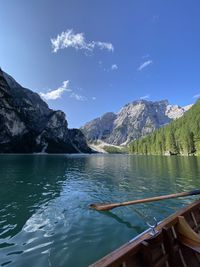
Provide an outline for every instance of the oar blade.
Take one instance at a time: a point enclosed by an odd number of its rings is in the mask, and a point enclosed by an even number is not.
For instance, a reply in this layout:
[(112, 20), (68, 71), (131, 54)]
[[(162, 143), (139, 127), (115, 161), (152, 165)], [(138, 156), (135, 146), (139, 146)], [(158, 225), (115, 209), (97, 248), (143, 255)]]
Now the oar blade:
[(110, 204), (102, 204), (94, 203), (96, 204), (91, 204), (88, 206), (92, 209), (99, 211), (106, 211), (112, 209), (113, 207), (112, 208)]

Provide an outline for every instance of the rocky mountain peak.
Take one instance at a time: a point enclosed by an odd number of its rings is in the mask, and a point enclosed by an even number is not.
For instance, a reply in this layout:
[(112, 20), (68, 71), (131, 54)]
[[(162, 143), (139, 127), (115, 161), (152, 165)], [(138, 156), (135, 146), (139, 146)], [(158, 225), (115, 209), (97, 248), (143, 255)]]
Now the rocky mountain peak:
[(0, 146), (0, 153), (29, 153), (36, 152), (59, 153), (68, 153), (91, 152), (91, 150), (87, 145), (85, 137), (80, 130), (76, 129), (72, 130), (68, 129), (68, 124), (65, 118), (65, 114), (61, 111), (55, 111), (49, 108), (47, 104), (43, 101), (37, 93), (35, 93), (28, 89), (24, 88), (9, 75), (0, 69)]
[(19, 88), (20, 86), (13, 77), (1, 70), (2, 73), (6, 81), (10, 87), (11, 88)]
[[(113, 113), (107, 113), (100, 117), (88, 123), (84, 126), (81, 129), (89, 141), (89, 142), (93, 142), (95, 140), (100, 140), (107, 143), (111, 144), (116, 145), (126, 144), (136, 139), (151, 133), (156, 129), (168, 123), (172, 120), (181, 117), (188, 108), (180, 107), (177, 105), (170, 105), (168, 101), (169, 100), (151, 101), (140, 99), (127, 104), (123, 107), (120, 110), (117, 114)], [(105, 117), (107, 119), (101, 119)]]

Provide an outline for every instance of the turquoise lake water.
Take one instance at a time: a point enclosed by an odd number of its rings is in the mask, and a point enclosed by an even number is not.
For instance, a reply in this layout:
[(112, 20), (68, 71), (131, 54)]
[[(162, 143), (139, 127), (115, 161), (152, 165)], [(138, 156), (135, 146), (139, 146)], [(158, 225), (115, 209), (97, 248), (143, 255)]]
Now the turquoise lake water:
[(181, 207), (193, 201), (196, 197), (191, 197), (118, 208), (108, 212), (98, 212), (88, 208), (89, 204), (97, 202), (116, 202), (179, 192), (200, 188), (200, 157), (172, 157), (150, 156), (118, 155), (108, 155), (98, 154), (96, 155), (0, 155), (0, 266), (19, 267), (81, 267), (87, 266), (118, 247), (148, 228), (146, 222), (151, 222), (154, 215), (158, 220), (161, 220)]

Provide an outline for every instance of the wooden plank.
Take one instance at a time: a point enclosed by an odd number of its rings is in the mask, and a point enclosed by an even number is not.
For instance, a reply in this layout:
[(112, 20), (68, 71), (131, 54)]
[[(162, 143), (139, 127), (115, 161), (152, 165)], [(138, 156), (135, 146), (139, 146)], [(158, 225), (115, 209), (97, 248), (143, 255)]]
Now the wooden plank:
[[(134, 254), (136, 254), (140, 249), (140, 245), (142, 241), (151, 237), (150, 233), (151, 229), (148, 229), (148, 230), (138, 236), (134, 239), (130, 241), (114, 251), (109, 254), (90, 266), (91, 267), (99, 267), (116, 266), (124, 261), (125, 262), (130, 257)], [(160, 223), (159, 224), (156, 228), (157, 232), (158, 231), (162, 230), (163, 227), (171, 227), (171, 226), (176, 224), (178, 221), (177, 217), (183, 215), (184, 217), (184, 214), (191, 210), (195, 210), (199, 205), (200, 207), (200, 200), (198, 200), (187, 206), (181, 209), (177, 212), (168, 217)]]

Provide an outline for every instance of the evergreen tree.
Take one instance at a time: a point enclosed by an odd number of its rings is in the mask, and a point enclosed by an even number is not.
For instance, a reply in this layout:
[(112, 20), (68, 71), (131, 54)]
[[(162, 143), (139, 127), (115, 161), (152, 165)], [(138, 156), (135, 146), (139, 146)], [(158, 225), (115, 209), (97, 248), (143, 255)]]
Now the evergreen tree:
[(135, 141), (130, 144), (129, 149), (130, 153), (143, 154), (163, 154), (167, 153), (174, 154), (194, 154), (200, 155), (200, 100), (198, 100), (191, 109), (186, 112), (182, 117), (172, 122), (166, 126), (155, 131), (154, 133)]

